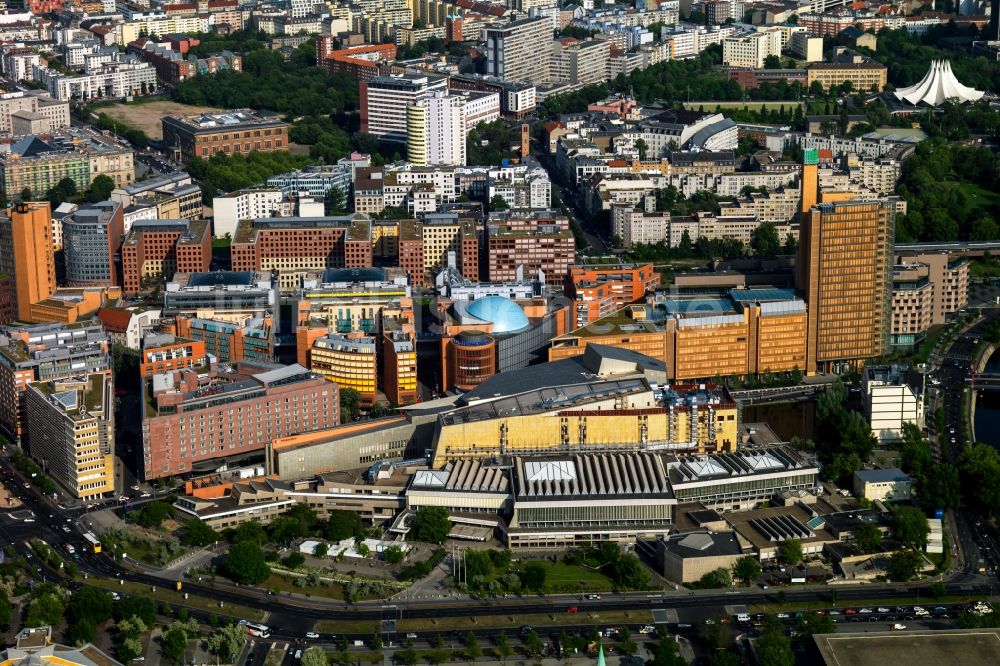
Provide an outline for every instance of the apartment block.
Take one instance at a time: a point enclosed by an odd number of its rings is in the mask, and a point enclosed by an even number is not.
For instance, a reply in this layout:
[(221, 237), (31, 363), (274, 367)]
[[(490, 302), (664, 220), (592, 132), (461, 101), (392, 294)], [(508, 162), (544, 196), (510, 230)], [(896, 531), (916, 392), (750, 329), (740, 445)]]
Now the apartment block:
[(780, 31), (770, 30), (739, 37), (730, 37), (722, 40), (723, 52), (723, 64), (735, 67), (763, 68), (765, 59), (769, 56), (781, 56), (782, 41)]
[(931, 326), (944, 324), (947, 316), (964, 308), (968, 304), (969, 264), (965, 259), (952, 260), (946, 253), (929, 253), (899, 257), (892, 268), (891, 344), (893, 348), (911, 348), (921, 342)]
[(278, 438), (330, 427), (339, 424), (339, 391), (336, 385), (298, 365), (284, 366), (243, 361), (230, 371), (216, 371), (200, 374), (187, 370), (155, 375), (144, 379), (143, 458), (143, 476), (147, 480), (214, 469), (224, 460), (245, 461), (258, 459), (267, 444)]
[(620, 239), (624, 247), (630, 248), (637, 244), (654, 244), (668, 240), (671, 226), (671, 215), (667, 212), (648, 211), (643, 207), (637, 207), (632, 204), (616, 204), (611, 206), (612, 234)]
[(553, 48), (550, 75), (552, 81), (569, 83), (573, 85), (586, 85), (608, 81), (608, 72), (610, 53), (610, 43), (606, 40), (593, 40), (581, 41), (571, 38), (562, 38), (552, 42)]
[(361, 131), (369, 133), (384, 141), (406, 143), (408, 134), (407, 127), (407, 108), (424, 96), (434, 91), (446, 91), (448, 77), (429, 74), (398, 74), (389, 76), (379, 76), (360, 83)]
[(115, 491), (115, 446), (114, 409), (115, 399), (111, 374), (98, 372), (70, 378), (29, 384), (25, 392), (29, 455), (44, 468), (47, 474), (75, 499), (99, 498)]
[(54, 99), (68, 102), (72, 100), (89, 100), (121, 98), (155, 93), (158, 88), (156, 70), (149, 64), (141, 61), (132, 54), (122, 55), (115, 54), (111, 59), (102, 62), (82, 75), (68, 74), (42, 66), (33, 66), (33, 78), (43, 84)]
[(869, 62), (867, 63), (814, 63), (807, 68), (807, 86), (811, 86), (814, 82), (818, 82), (827, 90), (834, 86), (839, 86), (847, 82), (852, 84), (853, 90), (862, 92), (879, 91), (883, 90), (887, 82), (887, 68), (879, 63)]
[(578, 328), (614, 313), (628, 305), (643, 301), (647, 293), (655, 291), (660, 284), (660, 276), (654, 269), (653, 264), (620, 264), (616, 265), (586, 266), (572, 266), (565, 282), (565, 295), (575, 302), (576, 312), (575, 324)]
[(51, 242), (51, 211), (48, 203), (21, 202), (8, 209), (7, 215), (0, 217), (0, 273), (13, 277), (14, 287), (13, 295), (17, 317), (24, 321), (31, 321), (31, 306), (50, 297), (56, 290), (56, 276), (54, 254)]
[(191, 116), (165, 116), (161, 119), (164, 147), (172, 152), (176, 160), (186, 160), (196, 156), (206, 158), (217, 153), (246, 155), (252, 151), (269, 152), (288, 150), (288, 124), (274, 117), (243, 109), (220, 113), (207, 113)]
[(155, 287), (172, 278), (175, 273), (191, 273), (207, 271), (211, 262), (211, 235), (209, 222), (201, 220), (191, 221), (185, 219), (137, 220), (126, 235), (121, 248), (123, 287), (126, 294), (137, 294)]
[(31, 191), (33, 197), (44, 197), (49, 190), (64, 178), (71, 178), (79, 190), (87, 190), (98, 175), (107, 175), (120, 187), (130, 184), (135, 178), (133, 151), (114, 140), (98, 133), (78, 128), (69, 128), (44, 139), (33, 135), (26, 135), (11, 145), (9, 152), (0, 155), (0, 187), (10, 194), (17, 194), (26, 189)]
[[(70, 125), (69, 102), (55, 100), (42, 91), (12, 91), (0, 94), (0, 134), (16, 136), (27, 134), (47, 134)], [(34, 127), (37, 131), (20, 132), (14, 126), (26, 119), (35, 123)], [(30, 71), (27, 78), (30, 78)]]
[(213, 223), (213, 235), (219, 238), (228, 237), (232, 239), (235, 235), (237, 226), (240, 220), (260, 218), (276, 216), (283, 198), (283, 192), (278, 189), (255, 189), (251, 190), (242, 190), (213, 198), (212, 205), (214, 218)]
[(549, 209), (551, 205), (551, 184), (548, 172), (532, 159), (528, 158), (519, 164), (503, 166), (489, 169), (487, 200), (491, 200), (496, 196), (502, 197), (511, 209)]
[(48, 324), (21, 326), (5, 326), (0, 334), (0, 430), (11, 440), (20, 441), (26, 425), (23, 395), (27, 385), (33, 382), (59, 380), (85, 373), (110, 373), (111, 367), (108, 338), (98, 321), (86, 321), (70, 325)]
[(111, 200), (122, 203), (125, 209), (125, 234), (130, 231), (133, 222), (139, 219), (181, 219), (198, 220), (203, 217), (202, 190), (187, 172), (180, 171), (152, 178), (114, 189), (111, 194)]
[(129, 46), (131, 52), (136, 53), (140, 59), (149, 64), (154, 68), (159, 79), (165, 83), (175, 85), (180, 82), (200, 75), (226, 71), (242, 72), (242, 57), (227, 51), (198, 58), (191, 56), (185, 59), (184, 54), (171, 48), (170, 44), (159, 44), (149, 41), (143, 43), (134, 43)]
[(864, 411), (872, 429), (872, 433), (880, 443), (887, 444), (902, 441), (902, 424), (909, 423), (919, 428), (924, 427), (924, 380), (920, 374), (908, 366), (890, 365), (870, 365), (865, 367), (862, 377), (862, 396)]
[(545, 17), (535, 17), (516, 20), (506, 24), (487, 27), (483, 31), (487, 61), (486, 66), (486, 75), (507, 81), (522, 81), (537, 84), (546, 83), (551, 80), (551, 62), (553, 25), (550, 19)]
[(72, 287), (107, 287), (120, 285), (116, 261), (124, 234), (124, 205), (111, 201), (104, 201), (81, 208), (62, 218), (63, 239), (62, 243), (67, 284)]
[(316, 165), (270, 177), (265, 184), (267, 188), (279, 189), (284, 195), (296, 195), (304, 192), (313, 197), (324, 197), (331, 188), (337, 187), (345, 197), (349, 196), (356, 168), (370, 167), (371, 161), (369, 154), (354, 153), (340, 160), (334, 165)]
[(331, 74), (342, 73), (354, 76), (360, 80), (365, 81), (388, 72), (387, 64), (395, 59), (397, 48), (395, 44), (374, 44), (350, 47), (337, 50), (331, 50), (325, 53), (321, 52), (325, 44), (332, 42), (333, 36), (321, 35), (317, 37), (318, 61)]
[(408, 161), (419, 166), (440, 165), (464, 165), (466, 161), (466, 138), (461, 98), (447, 94), (446, 90), (438, 90), (416, 100), (405, 109), (407, 133), (407, 155)]

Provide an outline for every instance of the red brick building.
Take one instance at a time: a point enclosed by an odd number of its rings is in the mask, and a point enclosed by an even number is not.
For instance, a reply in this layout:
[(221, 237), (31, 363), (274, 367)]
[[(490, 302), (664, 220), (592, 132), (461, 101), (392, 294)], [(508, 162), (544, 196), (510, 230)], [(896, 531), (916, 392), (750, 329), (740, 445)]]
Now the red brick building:
[(178, 272), (188, 273), (209, 271), (212, 252), (210, 226), (206, 220), (191, 221), (183, 220), (140, 220), (135, 222), (122, 244), (121, 253), (124, 293), (137, 294), (155, 287)]
[(307, 271), (329, 268), (364, 268), (373, 265), (370, 219), (364, 215), (352, 215), (317, 218), (266, 218), (240, 221), (231, 245), (231, 262), (233, 271), (277, 271), (282, 288), (296, 288), (302, 274)]
[(396, 54), (396, 45), (391, 43), (359, 46), (336, 50), (332, 49), (333, 37), (328, 35), (321, 35), (317, 40), (317, 60), (330, 74), (343, 73), (356, 77), (362, 81), (366, 81), (382, 74), (382, 63), (394, 61)]
[(515, 231), (503, 226), (489, 226), (487, 240), (488, 281), (500, 282), (517, 280), (517, 268), (522, 265), (526, 276), (541, 270), (545, 273), (546, 283), (557, 286), (562, 285), (575, 259), (575, 241), (571, 231), (554, 226), (540, 226), (534, 231)]
[(207, 158), (217, 153), (245, 155), (253, 151), (264, 152), (287, 151), (289, 143), (288, 134), (289, 125), (274, 116), (257, 113), (249, 110), (235, 110), (223, 113), (206, 113), (190, 116), (162, 116), (163, 146), (178, 160), (199, 157)]
[(336, 426), (340, 423), (338, 386), (298, 365), (284, 366), (243, 361), (231, 372), (211, 372), (200, 376), (192, 369), (148, 377), (143, 383), (145, 409), (142, 427), (143, 436), (144, 478), (148, 480), (214, 469), (223, 458), (239, 462), (259, 459), (266, 446), (275, 439)]
[(54, 13), (58, 13), (62, 11), (64, 4), (64, 0), (25, 0), (24, 6), (26, 10), (36, 15)]
[[(174, 84), (202, 74), (210, 74), (225, 70), (242, 71), (242, 57), (228, 52), (199, 58), (185, 57), (187, 42), (178, 38), (178, 45), (168, 38), (165, 43), (158, 43), (142, 38), (129, 44), (129, 51), (136, 54), (139, 58), (153, 66), (162, 82)], [(197, 46), (199, 40), (190, 39)], [(186, 48), (181, 51), (181, 44)]]
[(14, 296), (14, 285), (12, 277), (4, 274), (0, 274), (0, 325), (14, 320), (16, 316), (16, 310)]

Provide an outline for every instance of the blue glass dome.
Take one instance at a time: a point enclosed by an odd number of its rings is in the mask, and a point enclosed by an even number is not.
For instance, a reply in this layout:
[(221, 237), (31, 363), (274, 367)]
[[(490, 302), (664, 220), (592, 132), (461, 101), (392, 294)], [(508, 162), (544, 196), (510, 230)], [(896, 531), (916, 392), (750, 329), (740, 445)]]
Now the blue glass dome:
[(492, 295), (476, 299), (466, 307), (468, 313), (482, 320), (492, 322), (494, 326), (492, 332), (496, 334), (500, 334), (516, 332), (526, 328), (530, 325), (527, 317), (521, 307), (510, 299), (500, 296)]

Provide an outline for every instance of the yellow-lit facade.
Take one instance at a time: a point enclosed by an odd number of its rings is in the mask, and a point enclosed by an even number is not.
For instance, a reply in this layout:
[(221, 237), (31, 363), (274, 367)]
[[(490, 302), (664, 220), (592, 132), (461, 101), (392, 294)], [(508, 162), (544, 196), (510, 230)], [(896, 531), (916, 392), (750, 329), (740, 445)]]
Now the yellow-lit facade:
[(615, 404), (589, 405), (587, 410), (558, 410), (527, 415), (467, 421), (443, 421), (438, 436), (433, 465), (439, 467), (456, 458), (479, 458), (503, 453), (512, 454), (551, 451), (560, 453), (620, 448), (631, 452), (644, 443), (670, 443), (671, 449), (702, 452), (735, 449), (738, 441), (739, 413), (737, 405), (730, 399), (714, 405), (702, 405), (695, 409), (687, 405), (630, 409), (616, 409)]
[(26, 391), (26, 401), (30, 450), (32, 457), (45, 466), (49, 474), (78, 499), (98, 497), (107, 492), (114, 492), (114, 440), (113, 391), (110, 376), (104, 373), (92, 373), (82, 380), (76, 379), (31, 384)]
[(600, 321), (555, 339), (549, 350), (550, 361), (582, 354), (589, 343), (602, 344), (642, 353), (665, 362), (670, 381), (684, 381), (769, 372), (805, 371), (806, 365), (806, 310), (801, 301), (790, 301), (778, 307), (771, 304), (746, 303), (733, 314), (681, 318), (669, 318), (659, 323), (647, 322), (645, 306), (633, 306), (618, 313), (615, 318), (627, 315), (628, 324), (646, 323), (645, 331), (623, 330), (617, 325), (610, 326)]
[(835, 370), (858, 366), (866, 360), (887, 352), (891, 323), (892, 254), (894, 238), (894, 206), (888, 201), (850, 201), (817, 205), (803, 215), (799, 255), (796, 265), (796, 283), (809, 305), (806, 371)]
[(376, 399), (377, 387), (377, 373), (376, 346), (374, 338), (365, 336), (351, 339), (339, 336), (332, 336), (318, 339), (314, 341), (309, 354), (309, 369), (338, 384), (340, 389), (353, 389), (359, 393), (363, 405), (373, 405)]
[(406, 107), (407, 147), (407, 161), (418, 166), (428, 166), (428, 135), (426, 131), (427, 115), (428, 111), (427, 107), (413, 104)]

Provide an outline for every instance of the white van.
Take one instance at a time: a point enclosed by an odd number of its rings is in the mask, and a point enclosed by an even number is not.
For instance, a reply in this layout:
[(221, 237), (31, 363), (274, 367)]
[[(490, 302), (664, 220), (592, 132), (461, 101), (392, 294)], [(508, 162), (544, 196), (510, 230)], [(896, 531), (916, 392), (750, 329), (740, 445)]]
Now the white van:
[(738, 613), (736, 617), (737, 622), (744, 623), (750, 623), (751, 619), (750, 615), (746, 613)]

